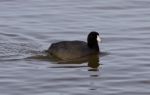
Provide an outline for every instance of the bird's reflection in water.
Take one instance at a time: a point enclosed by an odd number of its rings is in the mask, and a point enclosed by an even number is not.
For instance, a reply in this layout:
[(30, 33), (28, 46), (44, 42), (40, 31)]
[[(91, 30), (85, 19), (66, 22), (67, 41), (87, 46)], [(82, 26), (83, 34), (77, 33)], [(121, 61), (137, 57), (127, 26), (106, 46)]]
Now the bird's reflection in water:
[(91, 55), (89, 59), (88, 60), (88, 67), (90, 67), (92, 68), (88, 70), (91, 71), (98, 71), (98, 68), (100, 64), (99, 61), (99, 54), (94, 54), (96, 55)]
[[(99, 71), (100, 65), (102, 64), (99, 63), (100, 59), (100, 56), (98, 55), (94, 55), (90, 56), (90, 58), (88, 60), (88, 67), (90, 67), (88, 71), (90, 71), (90, 76), (89, 74), (90, 78), (90, 81), (91, 79), (89, 89), (91, 93), (96, 93), (95, 91), (97, 90), (97, 85), (96, 87), (97, 82), (94, 82), (98, 79), (99, 79), (100, 72), (96, 72)], [(95, 92), (93, 92), (93, 91), (94, 91)]]
[[(96, 82), (95, 82), (98, 78), (99, 80), (99, 74), (100, 76), (99, 69), (101, 64), (100, 63), (99, 64), (101, 55), (99, 54), (95, 54), (88, 56), (76, 59), (77, 60), (63, 61), (58, 62), (58, 64), (68, 64), (66, 65), (71, 64), (81, 64), (86, 63), (86, 66), (84, 67), (89, 67), (88, 72), (89, 70), (89, 75), (88, 73), (89, 76), (89, 78), (90, 82), (89, 80), (90, 86), (88, 87), (91, 93), (95, 93), (95, 92), (97, 89)], [(78, 66), (79, 68), (82, 66)], [(65, 67), (64, 65), (63, 69)], [(70, 68), (69, 66), (68, 68)], [(76, 66), (75, 67), (76, 69)]]
[(70, 67), (71, 69), (71, 64), (77, 64), (82, 64), (87, 63), (87, 65), (85, 66), (81, 65), (83, 66), (80, 65), (76, 66), (78, 65), (75, 66), (73, 65), (72, 65), (72, 69), (73, 67), (74, 66), (75, 68), (78, 67), (88, 67), (86, 66), (90, 67), (89, 71), (97, 71), (99, 66), (100, 66), (99, 60), (100, 56), (100, 54), (92, 54), (92, 55), (79, 58), (68, 60), (61, 60), (51, 56), (47, 55), (38, 55), (27, 58), (28, 59), (35, 59), (42, 60), (51, 61), (49, 62), (60, 64), (66, 64), (66, 65), (62, 67), (62, 65), (60, 65), (62, 68), (65, 67), (63, 68), (67, 68), (67, 64), (68, 66), (68, 69)]
[(61, 61), (61, 60), (56, 63), (61, 64), (80, 64), (87, 63), (86, 68), (87, 66), (90, 67), (89, 71), (97, 71), (100, 64), (99, 63), (99, 56), (100, 58), (99, 54), (92, 54), (94, 55), (86, 56), (84, 57), (71, 60), (65, 60)]
[[(87, 65), (83, 67), (88, 67), (86, 66), (90, 67), (89, 71), (98, 71), (100, 66), (103, 64), (100, 64), (100, 58), (104, 56), (108, 55), (110, 54), (106, 52), (102, 52), (100, 53), (92, 54), (92, 55), (79, 58), (71, 60), (60, 60), (56, 58), (49, 58), (54, 60), (52, 61), (56, 61), (53, 63), (61, 64), (82, 64), (86, 63)], [(82, 67), (84, 66), (78, 65), (78, 67)], [(50, 57), (52, 56), (47, 56)], [(68, 65), (70, 66), (72, 65)]]

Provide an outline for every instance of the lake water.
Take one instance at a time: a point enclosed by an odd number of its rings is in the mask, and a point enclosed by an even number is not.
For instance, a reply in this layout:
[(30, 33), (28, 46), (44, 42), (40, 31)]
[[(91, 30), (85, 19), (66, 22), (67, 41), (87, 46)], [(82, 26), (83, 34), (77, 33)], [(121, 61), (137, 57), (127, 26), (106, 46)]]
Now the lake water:
[[(150, 0), (0, 0), (0, 95), (150, 95), (150, 24)], [(86, 61), (81, 64), (59, 64), (56, 62), (46, 59), (28, 59), (28, 57), (39, 55), (48, 48), (51, 43), (66, 40), (81, 40), (86, 41), (87, 34), (93, 30), (99, 32), (102, 38), (102, 42), (100, 46), (101, 51), (105, 53), (105, 57), (100, 55), (98, 65), (93, 68)]]

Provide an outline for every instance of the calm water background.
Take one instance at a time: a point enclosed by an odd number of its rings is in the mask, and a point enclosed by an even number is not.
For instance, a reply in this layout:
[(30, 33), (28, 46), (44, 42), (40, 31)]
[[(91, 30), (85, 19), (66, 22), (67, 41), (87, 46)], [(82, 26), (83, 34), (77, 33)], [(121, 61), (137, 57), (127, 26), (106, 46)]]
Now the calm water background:
[[(150, 0), (0, 0), (0, 95), (150, 95), (150, 24)], [(82, 40), (86, 41), (87, 34), (93, 30), (98, 31), (101, 35), (103, 41), (100, 45), (101, 51), (106, 52), (107, 56), (100, 57), (99, 67), (95, 70), (91, 70), (91, 67), (88, 67), (86, 62), (82, 64), (60, 64), (47, 60), (31, 59), (27, 61), (27, 57), (34, 56), (47, 49), (51, 43), (64, 40)]]

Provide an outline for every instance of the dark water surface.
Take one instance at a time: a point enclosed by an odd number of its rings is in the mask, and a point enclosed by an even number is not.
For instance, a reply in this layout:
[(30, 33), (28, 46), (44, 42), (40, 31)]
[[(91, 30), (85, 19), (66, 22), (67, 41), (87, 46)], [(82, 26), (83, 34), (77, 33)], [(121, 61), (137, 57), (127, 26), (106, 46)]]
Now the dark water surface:
[[(0, 95), (150, 95), (150, 0), (0, 0)], [(37, 59), (26, 59), (29, 57), (37, 55), (48, 48), (51, 43), (64, 40), (82, 40), (86, 41), (87, 34), (93, 30), (98, 31), (101, 35), (103, 41), (100, 45), (102, 51), (106, 53), (106, 56), (100, 57), (98, 64), (94, 65), (94, 69), (87, 61), (82, 64), (58, 64), (55, 62), (49, 60)]]

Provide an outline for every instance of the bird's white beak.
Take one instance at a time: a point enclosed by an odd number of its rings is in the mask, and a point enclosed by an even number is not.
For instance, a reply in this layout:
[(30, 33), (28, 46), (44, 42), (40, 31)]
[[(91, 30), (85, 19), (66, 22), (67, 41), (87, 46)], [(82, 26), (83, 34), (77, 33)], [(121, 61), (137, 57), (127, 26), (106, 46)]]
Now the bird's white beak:
[(102, 40), (101, 39), (99, 35), (97, 35), (97, 41), (101, 43)]

